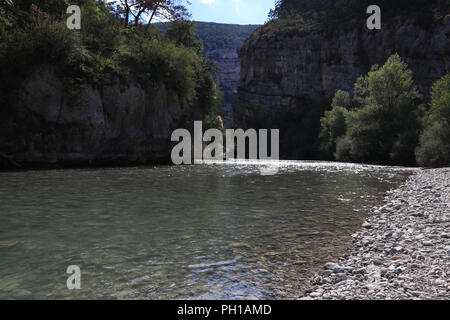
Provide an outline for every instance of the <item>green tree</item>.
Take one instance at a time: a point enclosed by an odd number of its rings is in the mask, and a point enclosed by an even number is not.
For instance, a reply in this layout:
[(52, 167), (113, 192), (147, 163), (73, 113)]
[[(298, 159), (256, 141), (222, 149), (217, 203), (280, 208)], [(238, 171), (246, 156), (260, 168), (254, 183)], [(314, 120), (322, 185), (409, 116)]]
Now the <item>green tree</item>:
[(196, 23), (191, 21), (183, 20), (179, 20), (170, 24), (170, 25), (165, 34), (167, 38), (171, 39), (175, 42), (177, 46), (183, 46), (187, 48), (190, 48), (200, 54), (203, 50), (203, 46), (202, 41), (196, 38), (197, 28)]
[(134, 21), (135, 26), (144, 20), (147, 25), (147, 29), (149, 27), (154, 19), (160, 19), (172, 21), (190, 16), (189, 12), (183, 4), (183, 0), (116, 0), (119, 6), (120, 12), (123, 16), (126, 25), (130, 24), (130, 20)]
[(320, 137), (321, 145), (321, 150), (326, 153), (327, 156), (331, 156), (335, 152), (338, 139), (346, 134), (347, 127), (346, 122), (346, 118), (348, 114), (348, 110), (351, 101), (349, 93), (338, 89), (332, 101), (332, 109), (325, 111), (324, 117), (322, 117), (320, 121), (321, 125)]
[(425, 116), (424, 121), (424, 130), (420, 137), (420, 144), (416, 151), (417, 162), (423, 166), (432, 166), (436, 167), (441, 166), (450, 166), (450, 74), (448, 74), (433, 84), (432, 91), (432, 96), (431, 107), (429, 111)]
[(419, 95), (413, 84), (412, 72), (408, 69), (408, 65), (395, 53), (386, 62), (382, 67), (374, 66), (367, 76), (359, 79), (355, 85), (355, 100), (361, 103), (361, 108), (353, 111), (348, 123), (348, 136), (351, 140), (350, 157), (357, 161), (411, 165), (415, 163), (414, 149), (417, 143), (420, 126), (418, 118), (418, 106), (417, 101)]
[[(382, 67), (375, 65), (367, 75), (359, 78), (356, 82), (354, 88), (354, 98), (352, 103), (348, 93), (341, 91), (336, 92), (333, 102), (333, 109), (327, 112), (321, 120), (322, 128), (321, 134), (324, 149), (329, 152), (334, 152), (335, 159), (374, 163), (411, 165), (415, 164), (415, 157), (414, 150), (417, 145), (420, 128), (418, 102), (419, 95), (413, 84), (412, 72), (408, 69), (408, 65), (395, 53), (386, 62)], [(349, 111), (351, 103), (353, 108)]]

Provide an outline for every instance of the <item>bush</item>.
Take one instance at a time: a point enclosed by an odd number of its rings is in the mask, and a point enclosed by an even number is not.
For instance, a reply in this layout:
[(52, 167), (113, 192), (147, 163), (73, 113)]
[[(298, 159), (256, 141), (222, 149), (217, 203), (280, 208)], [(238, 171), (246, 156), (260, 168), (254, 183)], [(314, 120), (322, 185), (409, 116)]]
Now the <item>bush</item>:
[(334, 158), (339, 161), (343, 161), (347, 162), (351, 161), (350, 155), (351, 145), (351, 140), (346, 136), (340, 136), (336, 141), (336, 151), (334, 154)]
[(327, 112), (321, 120), (322, 128), (321, 135), (324, 139), (323, 148), (330, 153), (334, 153), (335, 159), (340, 160), (387, 164), (415, 165), (415, 157), (414, 150), (418, 142), (418, 133), (420, 129), (418, 101), (419, 95), (413, 84), (412, 72), (396, 53), (388, 59), (382, 67), (374, 65), (368, 75), (359, 78), (355, 84), (353, 101), (351, 101), (349, 94), (343, 91), (336, 92), (333, 102), (333, 109)]
[(432, 95), (431, 108), (425, 116), (424, 121), (425, 128), (420, 138), (420, 144), (416, 151), (417, 161), (419, 165), (436, 167), (441, 166), (450, 166), (450, 80), (450, 74), (447, 74), (440, 80), (435, 83), (432, 88)]
[(408, 68), (407, 64), (403, 62), (397, 53), (388, 59), (382, 68), (375, 66), (364, 78), (359, 80), (355, 86), (355, 98), (363, 105), (360, 110), (355, 111), (354, 123), (350, 124), (349, 136), (352, 140), (351, 157), (357, 161), (369, 161), (379, 163), (385, 163), (407, 165), (415, 164), (414, 150), (417, 144), (420, 127), (418, 116), (418, 102), (419, 94), (413, 86), (412, 72)]
[(321, 151), (325, 153), (326, 157), (332, 157), (336, 149), (337, 142), (339, 138), (345, 135), (347, 129), (346, 120), (351, 101), (349, 93), (345, 91), (339, 90), (334, 95), (331, 106), (333, 109), (325, 111), (324, 116), (320, 120), (321, 127), (319, 137)]

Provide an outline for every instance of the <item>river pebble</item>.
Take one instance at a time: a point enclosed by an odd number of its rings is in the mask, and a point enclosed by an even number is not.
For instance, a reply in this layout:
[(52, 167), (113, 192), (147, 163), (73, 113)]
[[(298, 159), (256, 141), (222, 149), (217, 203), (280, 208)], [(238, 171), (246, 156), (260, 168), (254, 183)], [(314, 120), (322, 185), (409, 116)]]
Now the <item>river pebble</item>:
[(368, 219), (364, 222), (360, 231), (352, 235), (353, 243), (352, 249), (337, 261), (326, 263), (320, 274), (313, 272), (309, 279), (310, 289), (307, 294), (299, 299), (347, 299), (351, 300), (370, 299), (376, 300), (389, 299), (440, 299), (445, 300), (450, 298), (450, 188), (450, 168), (419, 170), (397, 189), (388, 191), (382, 206), (373, 209)]

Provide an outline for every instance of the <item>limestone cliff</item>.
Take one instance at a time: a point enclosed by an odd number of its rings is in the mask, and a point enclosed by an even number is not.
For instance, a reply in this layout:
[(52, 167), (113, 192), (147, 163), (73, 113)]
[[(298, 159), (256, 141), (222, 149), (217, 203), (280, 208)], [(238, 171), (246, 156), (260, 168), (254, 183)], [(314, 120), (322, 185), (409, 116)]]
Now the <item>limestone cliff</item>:
[[(359, 28), (348, 31), (335, 31), (332, 36), (326, 35), (319, 27), (308, 30), (291, 31), (287, 34), (275, 31), (270, 36), (264, 35), (261, 29), (257, 30), (240, 51), (241, 71), (240, 82), (234, 105), (235, 120), (240, 127), (280, 128), (282, 154), (288, 158), (313, 158), (313, 147), (316, 131), (312, 134), (303, 129), (312, 126), (311, 121), (317, 121), (323, 111), (323, 104), (329, 103), (329, 98), (339, 89), (351, 91), (356, 78), (368, 72), (372, 64), (383, 64), (390, 55), (396, 52), (409, 64), (414, 74), (415, 82), (423, 96), (429, 95), (430, 85), (450, 70), (450, 15), (426, 28), (401, 19), (393, 19), (383, 25), (381, 30), (369, 31), (363, 23)], [(318, 104), (322, 104), (321, 110), (316, 109)]]
[(210, 50), (205, 50), (205, 55), (207, 56), (219, 66), (220, 71), (217, 77), (217, 82), (223, 94), (223, 100), (220, 107), (224, 115), (224, 122), (226, 127), (228, 128), (232, 126), (234, 118), (233, 116), (232, 101), (233, 92), (237, 89), (240, 77), (240, 63), (237, 50), (243, 43), (242, 41), (235, 41), (232, 45), (226, 48), (217, 48)]
[(220, 71), (217, 75), (217, 82), (223, 94), (223, 99), (220, 108), (224, 115), (224, 125), (229, 128), (233, 126), (233, 118), (232, 101), (234, 92), (238, 87), (240, 76), (240, 63), (237, 51), (254, 30), (259, 26), (257, 25), (242, 25), (200, 22), (196, 22), (198, 37), (203, 41), (204, 47), (204, 54), (210, 58), (214, 62), (218, 65)]
[(34, 166), (54, 167), (60, 165), (98, 165), (144, 163), (170, 160), (170, 139), (172, 130), (178, 127), (185, 111), (174, 93), (169, 91), (162, 84), (149, 93), (134, 82), (122, 83), (117, 79), (110, 84), (99, 87), (86, 84), (80, 88), (80, 92), (75, 96), (68, 95), (64, 89), (64, 82), (56, 76), (53, 66), (44, 65), (36, 68), (23, 83), (15, 105), (2, 107), (0, 119), (0, 149), (3, 155), (0, 159), (0, 166), (7, 167), (17, 164), (25, 167)]

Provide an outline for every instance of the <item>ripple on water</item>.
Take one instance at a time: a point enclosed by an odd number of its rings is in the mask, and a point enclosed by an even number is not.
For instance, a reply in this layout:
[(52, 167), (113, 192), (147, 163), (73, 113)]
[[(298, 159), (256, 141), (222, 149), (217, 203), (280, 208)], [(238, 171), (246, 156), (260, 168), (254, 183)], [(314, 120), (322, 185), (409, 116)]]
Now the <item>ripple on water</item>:
[[(326, 162), (294, 161), (267, 162), (237, 161), (233, 163), (207, 163), (202, 165), (178, 167), (173, 166), (80, 170), (60, 170), (1, 172), (0, 203), (0, 298), (81, 299), (97, 298), (102, 299), (231, 299), (294, 298), (298, 296), (308, 272), (341, 253), (349, 245), (349, 237), (361, 224), (368, 209), (382, 199), (384, 192), (402, 182), (413, 169)], [(72, 264), (79, 265), (82, 272), (82, 290), (76, 292), (65, 289), (67, 267)]]

